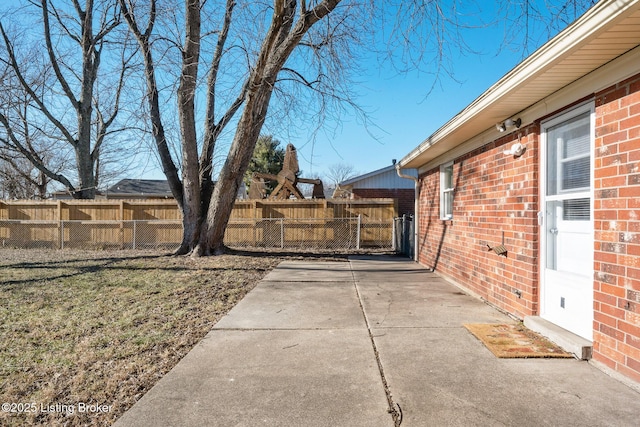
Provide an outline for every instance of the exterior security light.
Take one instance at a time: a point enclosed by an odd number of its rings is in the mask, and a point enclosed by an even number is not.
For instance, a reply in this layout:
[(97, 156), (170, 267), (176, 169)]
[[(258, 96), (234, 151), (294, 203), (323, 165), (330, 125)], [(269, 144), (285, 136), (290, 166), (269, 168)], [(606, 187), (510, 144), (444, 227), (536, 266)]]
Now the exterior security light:
[(499, 132), (503, 132), (507, 130), (509, 128), (515, 127), (517, 129), (520, 127), (522, 122), (520, 118), (514, 120), (514, 119), (509, 118), (504, 121), (504, 122), (496, 124), (496, 128)]
[(507, 119), (504, 123), (505, 127), (508, 128), (512, 127), (519, 128), (521, 125), (521, 119), (519, 118), (517, 119)]

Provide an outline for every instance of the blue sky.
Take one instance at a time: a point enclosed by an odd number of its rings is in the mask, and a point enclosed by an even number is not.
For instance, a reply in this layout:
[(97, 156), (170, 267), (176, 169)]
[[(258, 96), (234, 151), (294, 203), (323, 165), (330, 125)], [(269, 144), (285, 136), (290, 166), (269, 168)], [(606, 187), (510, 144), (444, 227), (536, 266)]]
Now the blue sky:
[[(504, 34), (500, 24), (489, 27), (469, 30), (470, 37), (467, 41), (480, 53), (476, 55), (459, 56), (453, 59), (455, 70), (455, 79), (443, 75), (430, 93), (435, 78), (425, 73), (413, 72), (400, 74), (389, 64), (381, 65), (373, 52), (364, 63), (367, 74), (359, 76), (361, 83), (357, 90), (361, 95), (358, 99), (359, 105), (370, 113), (371, 126), (367, 129), (361, 121), (352, 116), (344, 117), (337, 131), (333, 131), (335, 123), (326, 123), (326, 132), (318, 132), (314, 138), (296, 130), (272, 135), (284, 145), (291, 142), (297, 149), (302, 176), (326, 178), (328, 167), (339, 163), (351, 165), (357, 174), (364, 174), (391, 165), (393, 159), (399, 160), (465, 107), (522, 60), (523, 52), (514, 52), (508, 49), (502, 49)], [(157, 166), (147, 163), (136, 178), (165, 179)], [(494, 10), (485, 8), (482, 13), (492, 15)], [(270, 133), (266, 126), (262, 133)]]
[(464, 108), (522, 60), (522, 54), (506, 51), (496, 54), (503, 37), (496, 29), (478, 30), (478, 41), (488, 47), (483, 55), (460, 57), (455, 60), (455, 80), (447, 76), (442, 77), (439, 84), (429, 93), (434, 77), (416, 72), (399, 75), (389, 67), (381, 69), (375, 60), (371, 61), (371, 72), (360, 89), (362, 106), (372, 113), (370, 119), (379, 129), (371, 129), (372, 136), (363, 125), (353, 118), (345, 120), (339, 132), (334, 135), (319, 134), (313, 145), (303, 138), (283, 142), (292, 142), (298, 149), (300, 166), (303, 171), (322, 176), (330, 165), (340, 163), (352, 165), (357, 173), (366, 173), (390, 165), (393, 159), (399, 160)]
[[(345, 116), (335, 132), (335, 123), (326, 123), (326, 132), (318, 132), (314, 137), (304, 134), (299, 128), (272, 134), (283, 144), (292, 143), (297, 149), (302, 176), (326, 178), (328, 167), (340, 163), (352, 166), (356, 174), (364, 174), (390, 165), (393, 159), (399, 160), (479, 96), (523, 59), (523, 52), (504, 48), (505, 28), (510, 22), (499, 21), (487, 26), (466, 30), (465, 40), (478, 54), (459, 55), (451, 58), (455, 72), (455, 79), (442, 75), (433, 90), (434, 77), (424, 72), (412, 72), (400, 74), (389, 64), (381, 65), (374, 52), (360, 65), (369, 72), (359, 76), (361, 83), (357, 90), (361, 95), (357, 100), (360, 106), (371, 113), (369, 119), (374, 126), (368, 129), (354, 116)], [(497, 20), (496, 2), (482, 2), (482, 10), (475, 16), (469, 11), (475, 22), (489, 22)], [(138, 178), (165, 179), (159, 169), (148, 163)], [(531, 26), (532, 38), (538, 38), (538, 46), (547, 40), (542, 29)], [(520, 7), (517, 2), (511, 2), (509, 7)], [(262, 133), (271, 134), (266, 126)], [(550, 2), (557, 5), (563, 1)], [(538, 6), (544, 2), (535, 2)]]
[[(317, 137), (314, 146), (303, 139), (287, 141), (292, 143), (298, 148), (300, 165), (303, 170), (322, 176), (326, 169), (333, 164), (341, 163), (352, 165), (357, 172), (366, 173), (390, 165), (393, 159), (399, 160), (470, 103), (518, 63), (521, 58), (519, 54), (505, 52), (498, 56), (488, 54), (484, 56), (461, 58), (456, 61), (456, 81), (448, 77), (442, 77), (441, 84), (429, 92), (434, 77), (417, 73), (399, 75), (390, 69), (380, 69), (370, 75), (361, 91), (363, 95), (360, 99), (361, 104), (372, 112), (371, 120), (379, 129), (371, 128), (372, 137), (363, 124), (352, 118), (346, 121), (335, 136), (322, 134)], [(372, 67), (378, 64), (372, 61)]]
[[(366, 110), (370, 112), (369, 119), (374, 126), (368, 129), (353, 116), (344, 117), (337, 131), (333, 131), (335, 124), (327, 123), (327, 131), (317, 133), (314, 139), (304, 133), (292, 131), (272, 135), (284, 145), (291, 142), (298, 149), (299, 161), (303, 176), (325, 178), (328, 167), (339, 163), (351, 165), (356, 172), (362, 174), (390, 165), (393, 159), (399, 160), (470, 103), (523, 59), (523, 52), (503, 48), (505, 22), (466, 31), (466, 41), (480, 54), (452, 57), (456, 80), (442, 74), (437, 85), (431, 90), (435, 77), (424, 72), (412, 72), (400, 74), (389, 64), (381, 65), (373, 53), (359, 65), (368, 72), (358, 77), (362, 84), (356, 89), (361, 95), (357, 101)], [(157, 163), (157, 156), (141, 151), (136, 158), (141, 159), (139, 166), (128, 169), (129, 178), (165, 179)], [(474, 19), (490, 22), (500, 15), (494, 9), (496, 2), (482, 2), (482, 10)], [(0, 10), (9, 10), (17, 4), (15, 0), (3, 0)], [(542, 31), (535, 29), (539, 38)]]

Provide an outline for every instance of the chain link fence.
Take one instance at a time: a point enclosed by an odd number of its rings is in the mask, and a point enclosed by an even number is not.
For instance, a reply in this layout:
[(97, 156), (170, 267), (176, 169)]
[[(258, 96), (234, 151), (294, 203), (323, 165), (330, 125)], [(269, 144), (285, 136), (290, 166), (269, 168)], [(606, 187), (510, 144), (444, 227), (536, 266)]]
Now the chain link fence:
[[(173, 250), (178, 248), (182, 238), (182, 221), (137, 220), (133, 221), (46, 221), (0, 220), (0, 246), (5, 247), (25, 248), (80, 249), (160, 249)], [(364, 222), (360, 216), (349, 218), (323, 219), (300, 219), (278, 218), (247, 220), (230, 220), (225, 236), (225, 244), (230, 247), (241, 248), (310, 249), (351, 250), (364, 248), (391, 249), (393, 245), (393, 224), (387, 221), (372, 221)]]

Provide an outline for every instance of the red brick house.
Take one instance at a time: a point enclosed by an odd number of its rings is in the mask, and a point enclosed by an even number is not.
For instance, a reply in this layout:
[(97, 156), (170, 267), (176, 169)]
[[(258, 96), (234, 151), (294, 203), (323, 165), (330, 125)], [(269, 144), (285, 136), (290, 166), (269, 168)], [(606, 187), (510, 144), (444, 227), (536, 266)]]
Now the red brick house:
[(591, 357), (595, 364), (637, 388), (640, 383), (640, 1), (603, 0), (516, 67), (401, 160), (397, 168), (418, 168), (418, 219), (416, 260), (479, 297), (525, 321), (528, 326), (550, 336), (585, 359)]
[[(394, 164), (371, 172), (348, 179), (339, 183), (334, 193), (334, 197), (347, 197), (353, 199), (390, 198), (398, 200), (398, 215), (406, 214), (411, 216), (414, 212), (415, 200), (415, 188), (414, 181), (398, 176)], [(416, 170), (403, 171), (407, 176), (417, 177)]]

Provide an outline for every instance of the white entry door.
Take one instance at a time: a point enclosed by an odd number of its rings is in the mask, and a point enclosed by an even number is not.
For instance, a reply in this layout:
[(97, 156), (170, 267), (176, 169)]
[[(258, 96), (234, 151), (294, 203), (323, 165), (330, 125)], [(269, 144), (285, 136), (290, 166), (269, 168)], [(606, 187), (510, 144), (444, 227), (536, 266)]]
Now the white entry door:
[(561, 327), (589, 340), (593, 339), (593, 260), (594, 246), (592, 210), (592, 134), (591, 109), (582, 109), (544, 124), (542, 131), (543, 138), (542, 175), (544, 181), (541, 205), (541, 247), (542, 253), (541, 316)]

